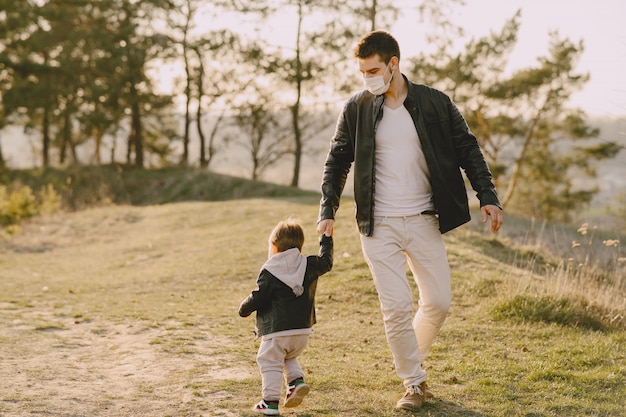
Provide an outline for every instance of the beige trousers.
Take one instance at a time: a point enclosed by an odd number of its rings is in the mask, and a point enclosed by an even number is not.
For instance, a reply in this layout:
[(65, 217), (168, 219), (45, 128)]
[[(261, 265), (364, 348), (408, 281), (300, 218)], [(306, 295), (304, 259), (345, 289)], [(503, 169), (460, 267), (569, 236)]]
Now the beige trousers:
[(286, 384), (300, 377), (305, 377), (297, 358), (304, 350), (308, 342), (309, 334), (303, 335), (280, 336), (269, 339), (262, 339), (257, 355), (257, 362), (260, 368), (262, 379), (262, 399), (269, 401), (276, 401), (280, 399), (281, 395), (283, 374)]
[[(373, 237), (361, 236), (361, 240), (363, 252), (370, 269), (379, 297), (387, 339), (394, 358), (396, 371), (406, 387), (417, 385), (426, 380), (426, 373), (421, 364), (428, 354), (434, 339), (444, 322), (451, 304), (451, 276), (444, 243), (438, 228), (438, 218), (433, 215), (417, 215), (404, 217), (375, 217)], [(413, 298), (406, 272), (407, 261), (419, 291), (419, 302), (416, 314), (413, 318)]]

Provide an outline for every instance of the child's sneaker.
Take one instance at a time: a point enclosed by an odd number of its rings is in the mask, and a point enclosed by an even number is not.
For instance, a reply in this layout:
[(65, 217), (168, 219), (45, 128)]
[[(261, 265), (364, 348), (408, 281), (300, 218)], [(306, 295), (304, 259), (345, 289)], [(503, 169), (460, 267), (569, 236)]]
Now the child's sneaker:
[(253, 411), (260, 414), (267, 415), (279, 415), (278, 405), (279, 401), (268, 401), (262, 400), (253, 407)]
[(304, 397), (308, 394), (310, 390), (310, 386), (305, 383), (302, 377), (292, 380), (288, 385), (284, 406), (287, 407), (295, 407), (300, 405)]

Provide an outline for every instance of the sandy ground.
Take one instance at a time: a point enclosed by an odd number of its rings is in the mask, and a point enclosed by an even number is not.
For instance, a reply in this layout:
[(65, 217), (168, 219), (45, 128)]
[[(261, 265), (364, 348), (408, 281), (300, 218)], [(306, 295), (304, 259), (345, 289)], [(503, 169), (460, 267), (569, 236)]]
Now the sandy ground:
[[(179, 323), (173, 323), (155, 328), (139, 327), (135, 324), (108, 324), (97, 320), (79, 321), (71, 317), (60, 317), (56, 308), (53, 320), (46, 320), (53, 310), (53, 306), (38, 305), (21, 308), (9, 303), (0, 303), (0, 317), (5, 324), (0, 329), (0, 416), (232, 416), (237, 415), (215, 407), (215, 403), (233, 394), (226, 392), (208, 392), (202, 389), (209, 379), (238, 379), (250, 377), (251, 370), (230, 367), (228, 358), (212, 355), (215, 346), (223, 342), (209, 335), (208, 329), (204, 329), (202, 338), (195, 341), (193, 349), (184, 353), (168, 353), (155, 341), (176, 336), (175, 332), (183, 332)], [(48, 321), (61, 324), (53, 327), (33, 328), (32, 323)]]

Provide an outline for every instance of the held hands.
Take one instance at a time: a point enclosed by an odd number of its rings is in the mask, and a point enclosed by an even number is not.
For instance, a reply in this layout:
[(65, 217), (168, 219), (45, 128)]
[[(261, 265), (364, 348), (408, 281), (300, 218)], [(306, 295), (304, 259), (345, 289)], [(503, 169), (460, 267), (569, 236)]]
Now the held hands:
[(494, 234), (499, 230), (503, 223), (503, 217), (502, 210), (498, 207), (494, 205), (486, 205), (481, 208), (482, 222), (485, 223), (487, 222), (489, 215), (491, 218), (491, 230)]
[(334, 219), (326, 219), (320, 221), (317, 226), (317, 232), (319, 235), (324, 234), (328, 237), (332, 237), (334, 233), (334, 223), (335, 223)]

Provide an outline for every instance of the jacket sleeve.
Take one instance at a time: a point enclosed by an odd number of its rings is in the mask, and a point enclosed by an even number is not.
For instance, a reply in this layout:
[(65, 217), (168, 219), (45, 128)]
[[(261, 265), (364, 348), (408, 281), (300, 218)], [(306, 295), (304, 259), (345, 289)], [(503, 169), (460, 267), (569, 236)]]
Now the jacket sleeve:
[(349, 122), (349, 110), (350, 100), (344, 106), (343, 110), (338, 118), (334, 134), (330, 143), (330, 148), (325, 161), (324, 165), (321, 189), (321, 195), (319, 216), (318, 221), (329, 219), (334, 219), (351, 165), (354, 160), (353, 137), (354, 137), (353, 124)]
[(334, 247), (333, 238), (322, 234), (320, 237), (320, 247), (319, 251), (318, 260), (320, 269), (319, 276), (331, 270), (333, 266), (333, 261)]
[(309, 255), (307, 258), (307, 279), (315, 280), (332, 269), (333, 263), (333, 238), (322, 234), (319, 239), (320, 246), (318, 255)]
[(262, 270), (257, 280), (257, 288), (253, 290), (249, 296), (241, 302), (239, 309), (239, 315), (242, 317), (247, 317), (255, 311), (259, 310), (266, 306), (271, 301), (271, 289), (268, 277), (266, 271)]
[(448, 104), (452, 137), (459, 162), (477, 195), (481, 206), (492, 204), (501, 207), (489, 167), (479, 146), (477, 139), (470, 130), (468, 125), (455, 104), (448, 97)]

